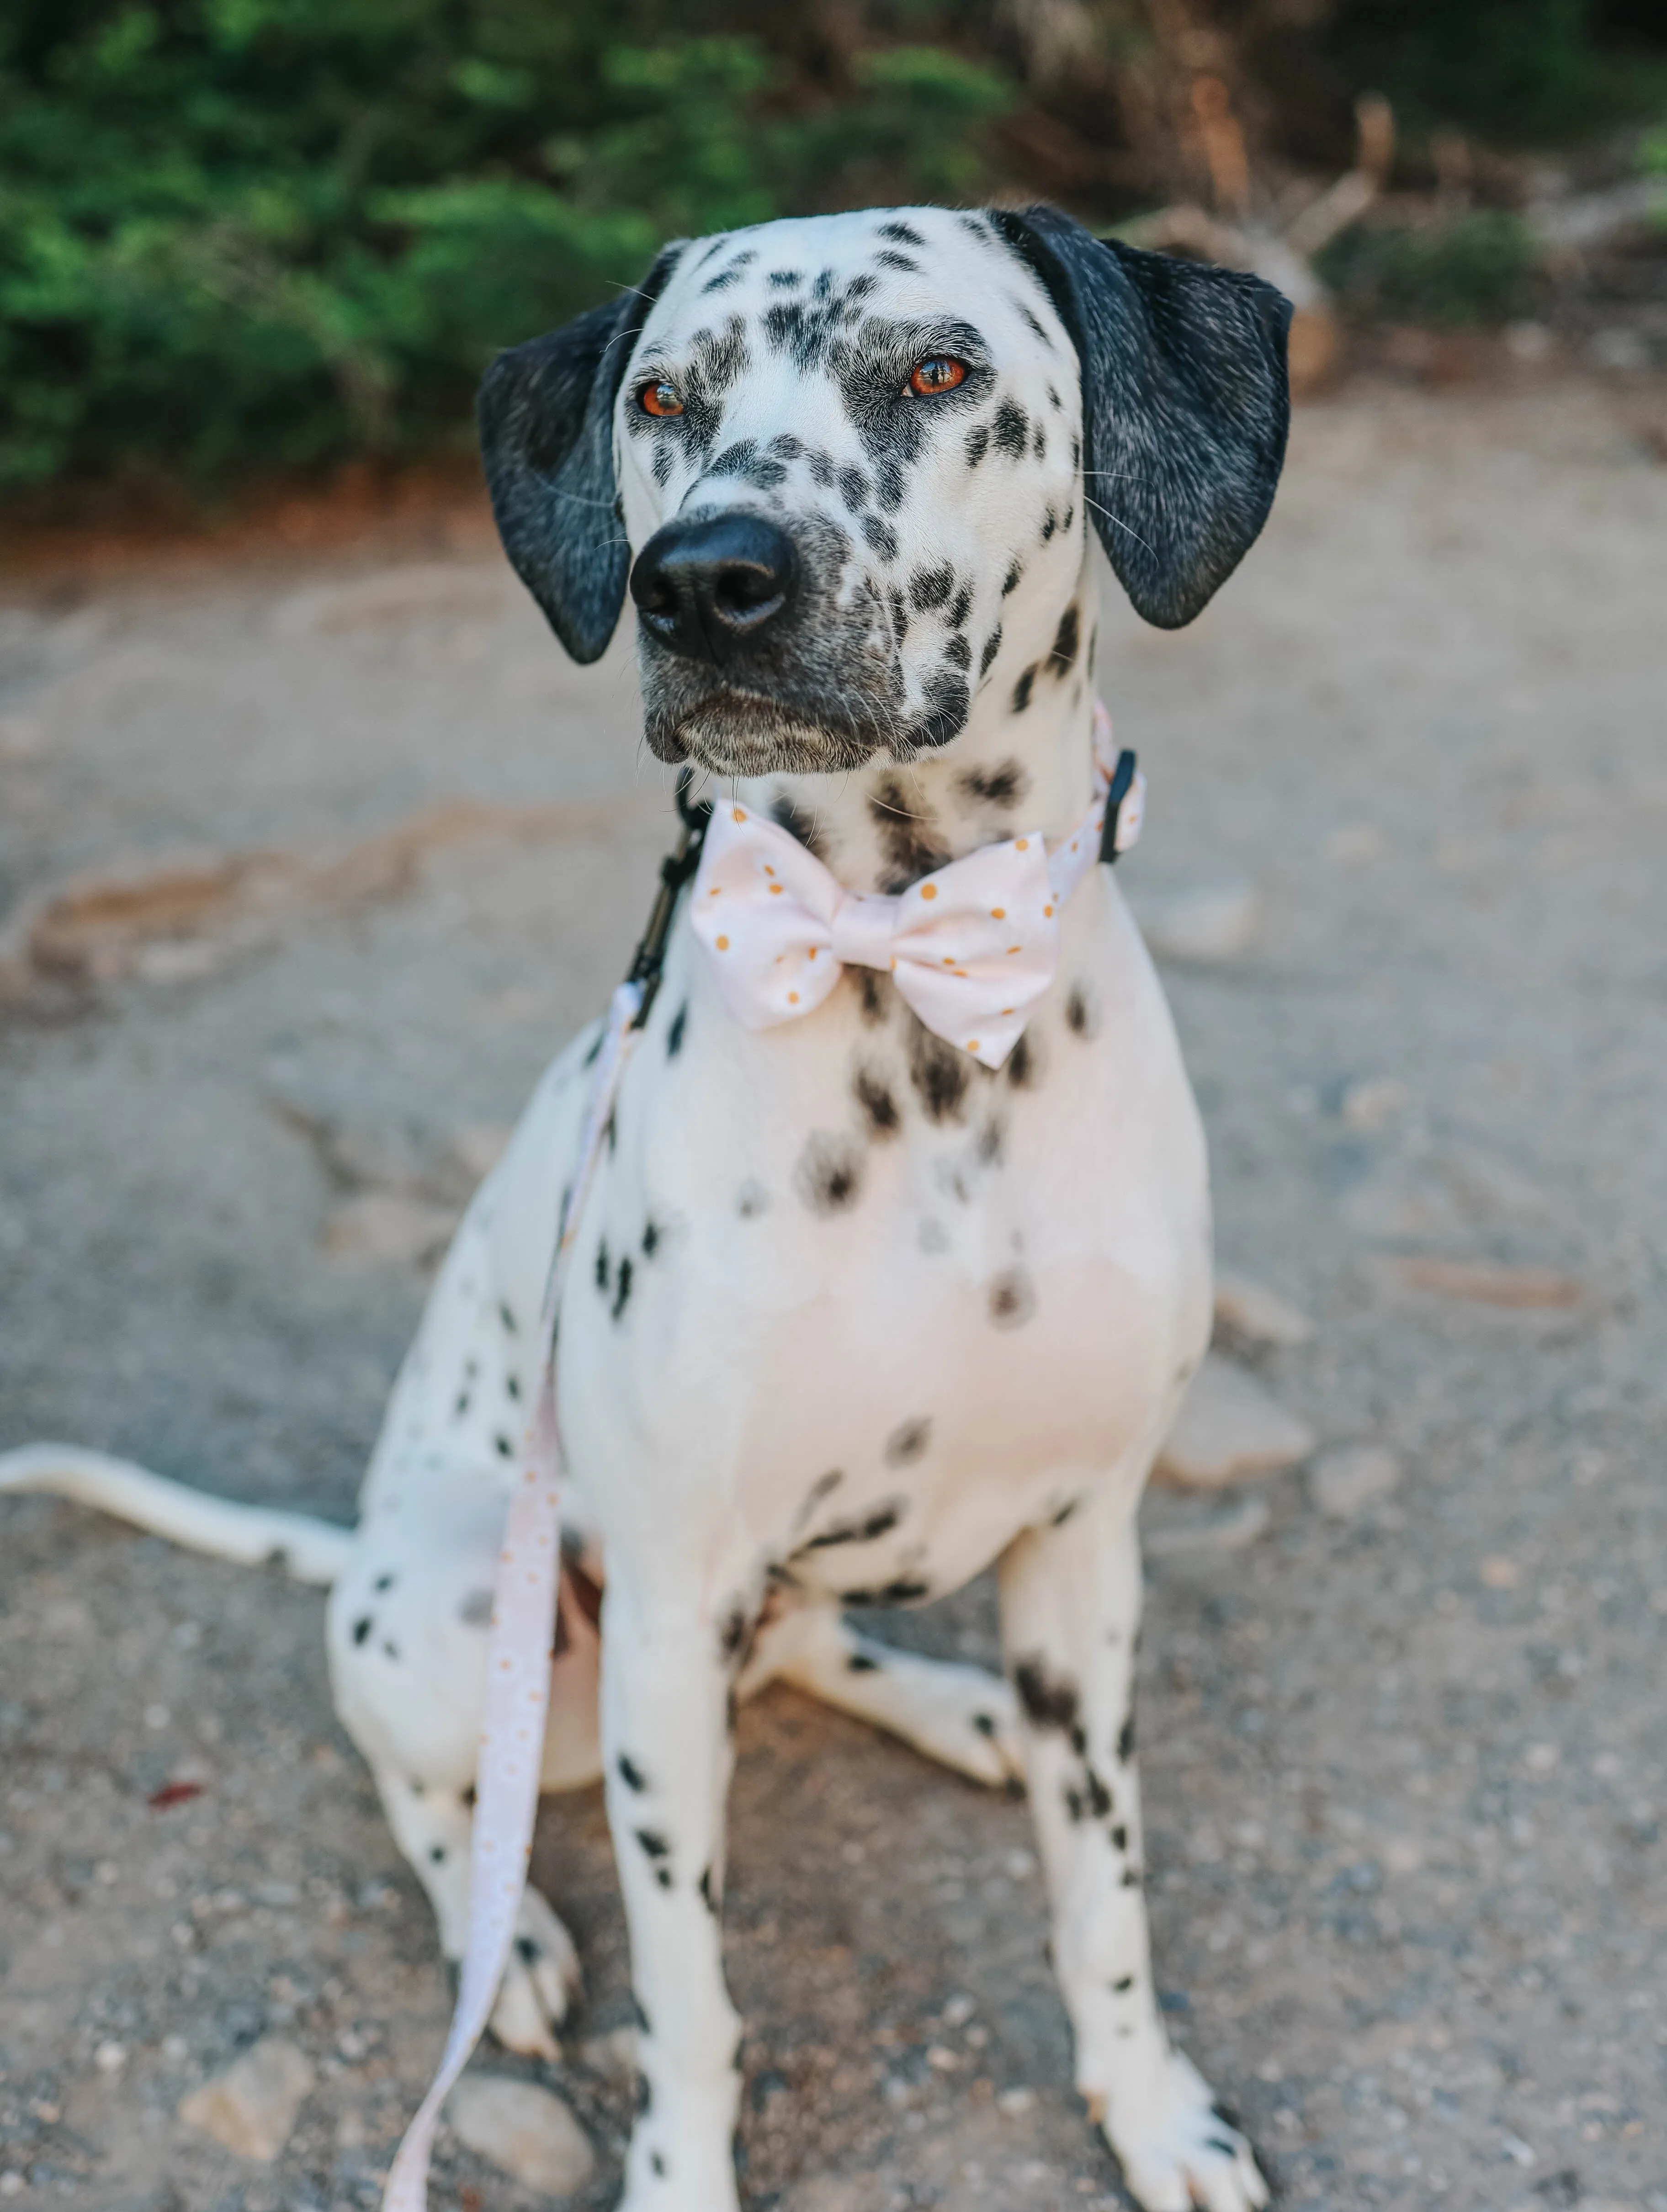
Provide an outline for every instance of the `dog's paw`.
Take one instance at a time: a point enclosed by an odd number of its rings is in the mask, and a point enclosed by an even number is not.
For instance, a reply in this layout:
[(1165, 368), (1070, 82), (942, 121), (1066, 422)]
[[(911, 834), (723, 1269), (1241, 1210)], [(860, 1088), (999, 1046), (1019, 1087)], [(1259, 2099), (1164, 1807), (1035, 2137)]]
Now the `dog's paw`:
[(1195, 2206), (1210, 2212), (1256, 2212), (1269, 2202), (1269, 2192), (1249, 2144), (1238, 2130), (1222, 2118), (1202, 2077), (1182, 2053), (1171, 2052), (1158, 2094), (1145, 2100), (1140, 2113), (1113, 2114), (1106, 2124), (1106, 2134), (1122, 2166), (1125, 2186), (1146, 2212), (1191, 2212)]
[(560, 2056), (556, 2034), (581, 1992), (581, 1976), (577, 1954), (567, 1929), (542, 1895), (529, 1886), (523, 1893), (508, 1961), (490, 2019), (491, 2032), (507, 2049), (552, 2060)]

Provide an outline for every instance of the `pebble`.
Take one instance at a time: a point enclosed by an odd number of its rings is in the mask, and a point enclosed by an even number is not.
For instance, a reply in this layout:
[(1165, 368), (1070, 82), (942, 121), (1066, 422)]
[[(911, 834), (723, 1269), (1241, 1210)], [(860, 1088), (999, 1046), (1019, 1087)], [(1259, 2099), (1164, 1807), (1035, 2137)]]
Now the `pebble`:
[(374, 1191), (357, 1194), (339, 1202), (328, 1217), (319, 1240), (324, 1250), (338, 1260), (359, 1265), (412, 1265), (440, 1255), (457, 1228), (457, 1211), (387, 1192)]
[(1247, 951), (1260, 927), (1262, 902), (1256, 885), (1244, 879), (1230, 878), (1217, 883), (1171, 890), (1144, 888), (1131, 898), (1132, 908), (1150, 952), (1157, 958), (1205, 963), (1230, 960)]
[(446, 2111), (452, 2129), (466, 2147), (526, 2186), (557, 2197), (573, 2195), (587, 2185), (596, 2161), (587, 2136), (568, 2106), (551, 2092), (534, 2084), (493, 2075), (467, 2075), (452, 2093)]
[(1402, 1479), (1402, 1466), (1393, 1452), (1379, 1444), (1342, 1445), (1320, 1454), (1308, 1471), (1307, 1487), (1312, 1504), (1331, 1518), (1346, 1521), (1355, 1517), (1370, 1504), (1394, 1492)]
[(275, 2159), (289, 2139), (301, 2106), (313, 2083), (313, 2067), (302, 2051), (289, 2040), (268, 2037), (243, 2053), (232, 2065), (180, 2100), (177, 2115), (187, 2126), (209, 2136), (240, 2156), (266, 2161)]
[(1210, 1352), (1194, 1379), (1154, 1469), (1155, 1480), (1191, 1488), (1215, 1488), (1251, 1475), (1276, 1472), (1305, 1459), (1315, 1449), (1316, 1437), (1305, 1423), (1279, 1404), (1258, 1382), (1221, 1356)]
[(1217, 1275), (1214, 1296), (1214, 1316), (1217, 1325), (1251, 1349), (1296, 1347), (1308, 1343), (1313, 1337), (1313, 1326), (1307, 1316), (1278, 1292), (1250, 1279), (1229, 1273)]

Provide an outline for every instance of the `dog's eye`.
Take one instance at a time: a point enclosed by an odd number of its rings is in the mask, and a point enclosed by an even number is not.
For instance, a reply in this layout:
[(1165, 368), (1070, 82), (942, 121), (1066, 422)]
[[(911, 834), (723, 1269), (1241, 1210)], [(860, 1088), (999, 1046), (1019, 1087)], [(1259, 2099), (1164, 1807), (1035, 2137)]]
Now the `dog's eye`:
[(662, 379), (648, 380), (640, 387), (637, 395), (638, 402), (646, 413), (658, 418), (675, 417), (684, 412), (684, 403), (675, 386)]
[(916, 364), (908, 380), (907, 390), (915, 396), (929, 397), (953, 389), (964, 382), (968, 373), (967, 364), (952, 356), (933, 356)]

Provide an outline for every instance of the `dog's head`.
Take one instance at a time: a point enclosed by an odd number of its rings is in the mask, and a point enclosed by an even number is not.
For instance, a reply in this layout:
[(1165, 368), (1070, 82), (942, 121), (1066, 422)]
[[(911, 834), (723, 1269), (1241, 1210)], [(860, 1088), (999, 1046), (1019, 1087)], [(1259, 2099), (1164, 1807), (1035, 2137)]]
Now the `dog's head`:
[(574, 659), (590, 662), (605, 649), (629, 589), (636, 604), (648, 741), (659, 757), (743, 775), (849, 769), (880, 752), (903, 760), (954, 739), (1007, 639), (1052, 639), (1075, 590), (1090, 517), (1137, 611), (1165, 628), (1190, 621), (1238, 562), (1266, 520), (1282, 459), (1288, 416), (1283, 297), (1255, 278), (1103, 243), (1056, 210), (1016, 213), (913, 209), (791, 221), (666, 248), (636, 290), (499, 358), (484, 380), (478, 409), (486, 471), (505, 550)]

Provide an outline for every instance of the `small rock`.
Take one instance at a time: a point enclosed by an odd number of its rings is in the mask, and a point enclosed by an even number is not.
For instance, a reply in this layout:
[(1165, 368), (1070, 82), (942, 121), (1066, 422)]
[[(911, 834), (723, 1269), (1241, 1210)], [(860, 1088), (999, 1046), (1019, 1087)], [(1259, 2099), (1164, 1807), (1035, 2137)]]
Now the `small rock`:
[(1248, 1278), (1220, 1273), (1215, 1280), (1214, 1316), (1217, 1325), (1250, 1348), (1287, 1348), (1304, 1345), (1311, 1340), (1314, 1328), (1306, 1315), (1277, 1292)]
[(1305, 1423), (1281, 1406), (1257, 1382), (1220, 1356), (1208, 1353), (1190, 1387), (1154, 1469), (1155, 1479), (1186, 1487), (1215, 1488), (1251, 1474), (1277, 1471), (1305, 1459), (1315, 1449), (1316, 1437)]
[(1402, 1470), (1395, 1455), (1385, 1447), (1363, 1444), (1338, 1447), (1320, 1455), (1309, 1471), (1307, 1481), (1311, 1500), (1323, 1513), (1340, 1521), (1352, 1519), (1372, 1502), (1392, 1492), (1402, 1480)]
[(1378, 1131), (1402, 1113), (1410, 1101), (1407, 1086), (1393, 1077), (1379, 1077), (1353, 1082), (1345, 1090), (1341, 1103), (1341, 1117), (1347, 1127), (1362, 1133)]
[(94, 2064), (100, 2071), (107, 2074), (114, 2074), (120, 2071), (125, 2064), (127, 2054), (125, 2045), (115, 2040), (106, 2040), (100, 2044), (94, 2053)]
[(586, 2186), (594, 2171), (595, 2157), (587, 2136), (568, 2106), (552, 2093), (532, 2083), (479, 2075), (465, 2076), (453, 2091), (446, 2112), (453, 2131), (467, 2147), (527, 2187), (557, 2197), (572, 2195)]
[(629, 2083), (636, 2077), (637, 2056), (637, 2029), (627, 2024), (611, 2031), (586, 2039), (579, 2046), (577, 2055), (581, 2063), (602, 2076)]
[(875, 2174), (851, 2176), (821, 2174), (800, 2183), (787, 2197), (783, 2212), (874, 2212), (875, 2206), (886, 2201), (879, 2193)]
[(226, 2070), (181, 2100), (177, 2114), (186, 2125), (209, 2136), (238, 2154), (267, 2162), (277, 2157), (289, 2138), (299, 2111), (313, 2082), (313, 2068), (303, 2052), (286, 2039), (269, 2037), (248, 2050)]
[(1215, 884), (1169, 890), (1145, 888), (1130, 901), (1149, 951), (1158, 958), (1205, 963), (1232, 959), (1248, 949), (1260, 925), (1262, 902), (1255, 884), (1236, 878)]
[(1037, 2101), (1035, 2091), (1026, 2087), (1014, 2087), (999, 2093), (995, 2100), (996, 2109), (1005, 2118), (1020, 2118), (1025, 2116), (1034, 2109)]
[(332, 1210), (325, 1224), (320, 1241), (324, 1250), (337, 1259), (360, 1265), (412, 1265), (435, 1256), (443, 1250), (457, 1226), (456, 1211), (385, 1191), (367, 1191), (345, 1199)]
[(1149, 1559), (1175, 1559), (1246, 1548), (1266, 1530), (1272, 1516), (1265, 1498), (1250, 1495), (1201, 1523), (1143, 1530), (1141, 1541), (1143, 1553)]

